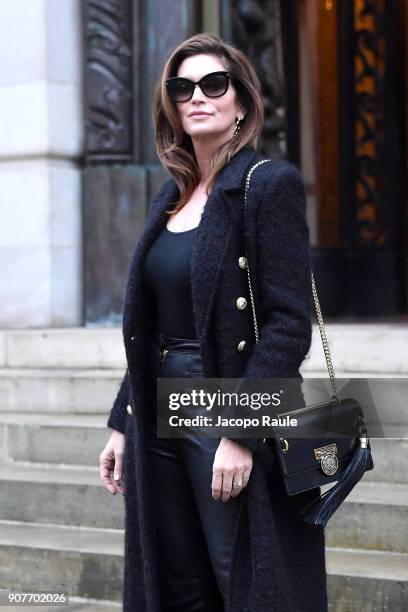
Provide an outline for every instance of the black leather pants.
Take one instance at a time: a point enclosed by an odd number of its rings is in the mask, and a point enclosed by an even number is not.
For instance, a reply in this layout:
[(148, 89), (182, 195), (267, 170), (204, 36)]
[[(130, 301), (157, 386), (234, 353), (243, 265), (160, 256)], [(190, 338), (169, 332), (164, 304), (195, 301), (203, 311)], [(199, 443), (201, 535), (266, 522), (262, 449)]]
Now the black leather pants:
[[(148, 430), (149, 465), (151, 469), (156, 531), (157, 536), (162, 605), (163, 612), (191, 612), (196, 611), (223, 612), (229, 587), (232, 541), (238, 508), (242, 498), (241, 494), (225, 502), (212, 499), (211, 488), (213, 459), (221, 438), (200, 438), (190, 434), (185, 438), (157, 438), (155, 421), (154, 417)], [(203, 377), (198, 340), (177, 339), (161, 336), (162, 347), (168, 350), (162, 361), (158, 358), (159, 377)]]

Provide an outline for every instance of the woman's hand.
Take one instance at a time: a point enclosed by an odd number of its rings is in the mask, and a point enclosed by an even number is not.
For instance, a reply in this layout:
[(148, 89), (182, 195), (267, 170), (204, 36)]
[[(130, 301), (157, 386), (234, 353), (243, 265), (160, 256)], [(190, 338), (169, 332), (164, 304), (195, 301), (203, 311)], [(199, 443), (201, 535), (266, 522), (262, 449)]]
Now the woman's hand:
[(213, 499), (218, 500), (227, 501), (232, 497), (236, 497), (246, 486), (249, 480), (253, 462), (252, 451), (240, 444), (228, 438), (222, 437), (219, 445), (215, 454), (213, 466), (212, 493)]
[(113, 430), (111, 435), (105, 447), (100, 456), (100, 475), (103, 482), (108, 491), (115, 495), (119, 493), (123, 495), (125, 491), (123, 481), (123, 462), (125, 439), (125, 435), (117, 430)]

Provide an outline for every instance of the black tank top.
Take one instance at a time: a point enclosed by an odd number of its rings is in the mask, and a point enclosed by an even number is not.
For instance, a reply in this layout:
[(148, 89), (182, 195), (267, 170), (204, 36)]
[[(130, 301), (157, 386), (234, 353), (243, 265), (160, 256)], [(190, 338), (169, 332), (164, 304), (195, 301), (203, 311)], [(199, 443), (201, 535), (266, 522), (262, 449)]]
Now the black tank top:
[(158, 332), (173, 337), (191, 339), (196, 339), (191, 291), (191, 281), (190, 272), (192, 245), (198, 227), (179, 232), (172, 232), (165, 226), (150, 248), (145, 258), (144, 273), (144, 280), (148, 290), (153, 294), (157, 305), (158, 317)]

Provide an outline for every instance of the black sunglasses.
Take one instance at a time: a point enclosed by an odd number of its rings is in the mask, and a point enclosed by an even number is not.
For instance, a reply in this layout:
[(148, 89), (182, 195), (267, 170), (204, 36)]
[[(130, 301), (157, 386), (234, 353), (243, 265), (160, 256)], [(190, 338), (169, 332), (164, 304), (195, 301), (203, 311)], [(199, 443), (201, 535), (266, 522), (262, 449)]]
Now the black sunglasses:
[(198, 85), (205, 96), (213, 98), (220, 97), (227, 92), (232, 75), (225, 71), (218, 71), (207, 74), (198, 81), (194, 82), (186, 78), (180, 77), (173, 77), (166, 80), (166, 85), (170, 98), (175, 102), (185, 102), (192, 98), (196, 85)]

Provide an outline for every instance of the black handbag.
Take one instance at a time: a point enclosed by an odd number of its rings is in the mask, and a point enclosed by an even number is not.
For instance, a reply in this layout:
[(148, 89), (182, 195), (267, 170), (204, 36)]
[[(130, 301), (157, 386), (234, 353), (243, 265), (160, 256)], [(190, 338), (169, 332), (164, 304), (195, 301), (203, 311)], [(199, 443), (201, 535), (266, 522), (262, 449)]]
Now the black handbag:
[[(336, 387), (335, 377), (313, 274), (311, 274), (313, 296), (326, 363), (333, 393), (328, 401), (306, 406), (278, 414), (277, 417), (296, 418), (299, 428), (312, 433), (312, 437), (289, 437), (290, 426), (277, 429), (273, 440), (278, 458), (282, 476), (288, 495), (295, 495), (325, 485), (336, 482), (334, 486), (324, 492), (300, 509), (300, 514), (308, 524), (325, 526), (330, 518), (361, 478), (365, 472), (374, 468), (370, 444), (361, 404), (355, 399), (339, 399)], [(248, 257), (246, 252), (246, 266), (256, 342), (260, 342), (251, 281)], [(272, 160), (265, 159), (258, 162), (250, 168), (246, 178), (244, 204), (244, 221), (246, 226), (247, 198), (251, 175), (257, 166)]]

